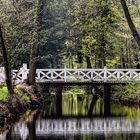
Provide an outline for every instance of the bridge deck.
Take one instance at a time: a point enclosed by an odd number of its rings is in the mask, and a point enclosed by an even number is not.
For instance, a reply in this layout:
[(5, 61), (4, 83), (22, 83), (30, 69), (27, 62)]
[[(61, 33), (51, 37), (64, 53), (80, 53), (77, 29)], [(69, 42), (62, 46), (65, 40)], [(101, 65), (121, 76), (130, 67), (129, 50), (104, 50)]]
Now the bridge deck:
[[(49, 81), (51, 82), (39, 82), (39, 84), (46, 84), (50, 86), (60, 86), (58, 85), (63, 86), (70, 86), (83, 85), (83, 86), (86, 85), (103, 85), (107, 84), (116, 85), (124, 85), (133, 83), (131, 82), (95, 82), (97, 81), (93, 82), (74, 82), (76, 81), (70, 82), (60, 82), (52, 81), (54, 82)], [(140, 83), (140, 82), (134, 82), (136, 83)]]

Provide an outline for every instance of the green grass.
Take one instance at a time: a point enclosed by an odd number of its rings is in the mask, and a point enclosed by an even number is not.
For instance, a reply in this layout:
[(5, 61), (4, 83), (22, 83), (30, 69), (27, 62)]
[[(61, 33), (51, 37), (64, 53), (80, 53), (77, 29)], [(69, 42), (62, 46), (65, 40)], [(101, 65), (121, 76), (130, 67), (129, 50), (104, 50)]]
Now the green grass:
[(5, 87), (1, 87), (0, 90), (0, 100), (6, 100), (7, 99), (9, 95), (7, 87), (3, 86)]
[[(8, 90), (6, 86), (2, 86), (4, 87), (0, 87), (0, 101), (5, 101), (9, 96)], [(30, 100), (30, 98), (26, 95), (20, 91), (16, 89), (14, 89), (14, 90), (16, 94), (21, 100), (25, 102), (29, 102)]]

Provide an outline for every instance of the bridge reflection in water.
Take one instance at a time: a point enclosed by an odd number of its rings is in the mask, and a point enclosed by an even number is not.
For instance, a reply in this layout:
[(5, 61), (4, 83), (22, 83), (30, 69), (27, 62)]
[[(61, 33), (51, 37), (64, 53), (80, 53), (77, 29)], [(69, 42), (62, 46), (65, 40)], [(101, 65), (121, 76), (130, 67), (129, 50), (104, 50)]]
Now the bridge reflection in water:
[[(105, 134), (109, 135), (119, 133), (140, 133), (140, 121), (137, 119), (133, 120), (122, 118), (98, 119), (99, 118), (85, 119), (81, 119), (71, 118), (69, 119), (51, 119), (37, 120), (35, 124), (35, 133), (36, 137), (39, 136), (61, 135), (69, 135), (90, 134), (99, 135)], [(29, 127), (24, 123), (20, 123), (16, 124), (11, 133), (11, 134), (15, 136), (15, 135), (19, 137), (23, 140), (27, 139), (29, 134)]]

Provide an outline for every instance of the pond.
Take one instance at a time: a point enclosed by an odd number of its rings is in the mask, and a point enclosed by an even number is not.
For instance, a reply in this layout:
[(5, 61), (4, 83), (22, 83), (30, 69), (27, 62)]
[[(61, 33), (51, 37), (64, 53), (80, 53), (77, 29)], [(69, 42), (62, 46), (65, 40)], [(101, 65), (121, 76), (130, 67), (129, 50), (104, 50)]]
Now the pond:
[(52, 93), (51, 98), (51, 102), (45, 104), (44, 108), (40, 110), (33, 111), (26, 116), (22, 117), (20, 121), (16, 123), (9, 129), (0, 134), (0, 140), (99, 140), (97, 139), (104, 140), (130, 140), (134, 139), (135, 140), (139, 140), (140, 136), (140, 110), (137, 108), (132, 108), (113, 103), (111, 103), (111, 116), (105, 117), (103, 115), (103, 102), (101, 98), (97, 100), (92, 112), (92, 116), (89, 116), (88, 113), (93, 97), (93, 95), (86, 93), (86, 90), (83, 90), (84, 88), (79, 89), (74, 87), (75, 88), (70, 88), (64, 91), (63, 90), (62, 103), (62, 115), (60, 116), (57, 115), (57, 110), (54, 93)]

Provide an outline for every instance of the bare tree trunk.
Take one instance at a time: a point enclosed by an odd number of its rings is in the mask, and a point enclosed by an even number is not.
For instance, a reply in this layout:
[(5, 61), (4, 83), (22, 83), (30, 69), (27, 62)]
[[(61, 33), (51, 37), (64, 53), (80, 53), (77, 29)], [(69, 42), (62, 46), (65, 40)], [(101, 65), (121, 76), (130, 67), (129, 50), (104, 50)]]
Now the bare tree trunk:
[(123, 10), (124, 10), (125, 16), (127, 20), (129, 26), (131, 30), (133, 36), (139, 47), (140, 50), (140, 37), (138, 32), (131, 18), (128, 8), (126, 4), (126, 1), (124, 0), (120, 0)]
[(2, 29), (1, 25), (0, 28), (0, 33), (1, 45), (2, 49), (3, 59), (5, 70), (6, 86), (7, 84), (8, 91), (12, 96), (14, 93), (12, 82), (11, 77), (11, 72), (8, 60), (8, 59), (7, 55), (8, 57), (7, 51), (4, 40)]

